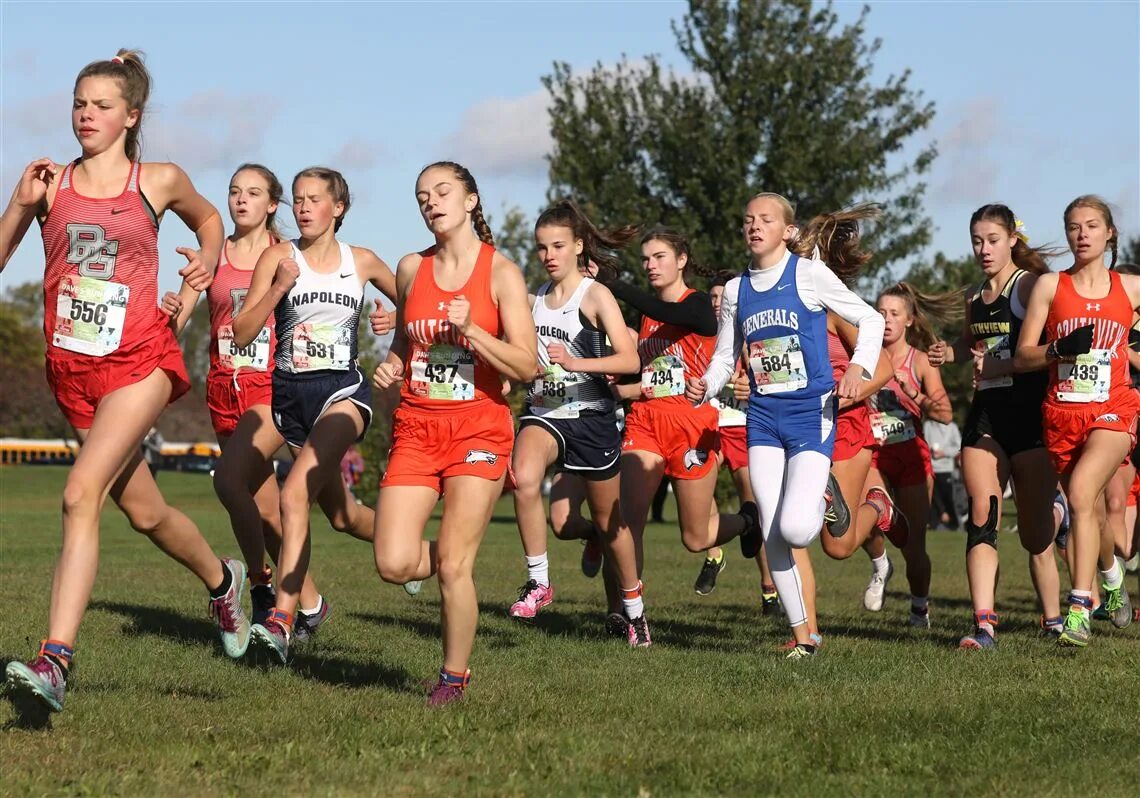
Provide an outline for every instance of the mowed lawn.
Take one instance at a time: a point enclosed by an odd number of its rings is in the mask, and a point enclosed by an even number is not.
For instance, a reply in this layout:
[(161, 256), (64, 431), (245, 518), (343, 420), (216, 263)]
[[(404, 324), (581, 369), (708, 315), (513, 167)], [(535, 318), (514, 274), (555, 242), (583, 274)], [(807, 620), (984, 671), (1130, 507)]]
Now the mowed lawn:
[[(132, 532), (110, 504), (104, 515), (101, 568), (64, 711), (47, 731), (20, 728), (8, 703), (0, 713), (0, 793), (8, 795), (754, 795), (1138, 795), (1140, 758), (1140, 630), (1097, 625), (1092, 647), (1074, 655), (1038, 638), (1033, 595), (1015, 536), (1002, 535), (1001, 648), (983, 654), (954, 650), (970, 619), (960, 535), (931, 534), (934, 579), (931, 631), (909, 630), (901, 556), (883, 613), (867, 614), (860, 604), (869, 569), (865, 556), (837, 564), (816, 553), (824, 652), (812, 661), (788, 663), (778, 648), (789, 637), (783, 623), (759, 614), (758, 570), (733, 547), (716, 593), (699, 599), (691, 588), (701, 560), (685, 552), (673, 524), (650, 526), (647, 543), (646, 593), (654, 645), (644, 652), (603, 637), (601, 585), (578, 572), (579, 545), (551, 541), (555, 602), (532, 627), (519, 624), (505, 614), (526, 574), (509, 501), (503, 501), (485, 541), (476, 570), (482, 612), (468, 697), (460, 705), (429, 711), (421, 682), (434, 676), (440, 661), (438, 590), (432, 582), (414, 599), (377, 579), (368, 545), (338, 536), (314, 515), (313, 573), (335, 612), (317, 640), (288, 667), (264, 670), (222, 657), (197, 581)], [(0, 655), (27, 659), (46, 630), (50, 579), (59, 539), (58, 505), (65, 469), (21, 467), (0, 470)], [(205, 476), (162, 473), (159, 480), (170, 501), (193, 516), (220, 553), (237, 554), (228, 524)]]

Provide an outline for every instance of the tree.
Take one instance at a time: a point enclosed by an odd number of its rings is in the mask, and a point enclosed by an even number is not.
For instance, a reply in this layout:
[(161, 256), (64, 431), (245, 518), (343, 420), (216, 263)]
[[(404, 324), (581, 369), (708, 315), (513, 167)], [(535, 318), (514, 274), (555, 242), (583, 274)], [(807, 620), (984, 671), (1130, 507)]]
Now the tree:
[(1132, 237), (1125, 240), (1119, 250), (1118, 257), (1118, 262), (1123, 263), (1130, 263), (1140, 265), (1140, 237)]
[(546, 281), (547, 277), (538, 265), (532, 223), (518, 206), (504, 206), (503, 221), (497, 224), (490, 216), (487, 220), (495, 235), (496, 247), (519, 266), (522, 271), (528, 287), (533, 291)]
[(554, 148), (550, 160), (550, 197), (574, 196), (601, 225), (660, 222), (679, 228), (693, 238), (697, 257), (719, 268), (742, 262), (741, 210), (756, 191), (776, 191), (791, 199), (801, 220), (866, 199), (881, 201), (886, 211), (883, 221), (867, 232), (876, 256), (874, 268), (882, 268), (924, 246), (929, 240), (928, 221), (920, 206), (926, 185), (916, 179), (928, 170), (936, 154), (934, 145), (921, 146), (911, 140), (931, 123), (935, 107), (909, 86), (909, 71), (879, 83), (870, 78), (879, 42), (865, 40), (866, 7), (854, 23), (840, 28), (831, 4), (816, 8), (810, 0), (751, 0), (736, 5), (718, 0), (690, 0), (689, 11), (673, 28), (679, 50), (691, 65), (692, 75), (664, 71), (656, 55), (634, 63), (625, 58), (612, 68), (598, 64), (588, 74), (576, 75), (566, 63), (557, 63), (543, 81), (552, 98), (550, 113)]

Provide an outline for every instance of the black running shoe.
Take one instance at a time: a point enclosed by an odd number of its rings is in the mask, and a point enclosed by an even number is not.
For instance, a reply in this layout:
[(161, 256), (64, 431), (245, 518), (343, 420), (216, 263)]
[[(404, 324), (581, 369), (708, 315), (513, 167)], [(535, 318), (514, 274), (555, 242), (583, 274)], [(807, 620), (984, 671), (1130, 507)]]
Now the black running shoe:
[(325, 622), (331, 613), (331, 607), (327, 599), (322, 597), (321, 607), (316, 613), (310, 614), (297, 610), (293, 634), (295, 643), (302, 644), (309, 642), (316, 633), (319, 626)]
[(770, 594), (762, 594), (762, 616), (771, 616), (780, 614), (782, 610), (778, 594), (774, 593)]
[(762, 534), (757, 505), (753, 502), (744, 502), (738, 514), (744, 518), (745, 528), (739, 538), (742, 555), (747, 559), (752, 559), (759, 555), (762, 542)]
[(695, 582), (694, 588), (696, 593), (701, 596), (705, 596), (710, 594), (715, 590), (717, 578), (727, 565), (727, 558), (722, 554), (719, 562), (706, 558)]
[(250, 589), (252, 608), (251, 623), (264, 625), (275, 606), (276, 596), (274, 588), (271, 584), (255, 584)]
[(851, 519), (849, 509), (833, 473), (829, 474), (824, 496), (826, 503), (826, 507), (824, 516), (825, 524), (830, 535), (835, 538), (840, 538), (847, 532)]
[(607, 637), (612, 637), (625, 639), (628, 635), (628, 631), (629, 623), (622, 613), (612, 612), (606, 616), (605, 625), (605, 629)]

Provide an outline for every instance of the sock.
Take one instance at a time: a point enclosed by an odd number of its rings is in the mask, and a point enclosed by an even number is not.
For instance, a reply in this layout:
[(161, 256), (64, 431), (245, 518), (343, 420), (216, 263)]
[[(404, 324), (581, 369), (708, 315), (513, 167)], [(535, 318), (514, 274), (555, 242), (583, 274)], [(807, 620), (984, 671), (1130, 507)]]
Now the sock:
[(38, 655), (45, 657), (53, 661), (61, 670), (65, 678), (67, 677), (71, 662), (74, 655), (74, 648), (58, 640), (44, 639), (41, 643), (40, 649)]
[(706, 560), (714, 563), (718, 565), (722, 562), (724, 558), (724, 553), (722, 548), (719, 555), (715, 558), (706, 556)]
[(528, 575), (528, 580), (532, 580), (541, 586), (549, 586), (549, 563), (547, 551), (535, 557), (528, 556), (525, 557), (527, 565)]
[(463, 689), (470, 683), (471, 673), (469, 669), (464, 672), (458, 672), (450, 671), (443, 667), (441, 667), (439, 676), (440, 682), (446, 685)]
[(992, 609), (988, 609), (975, 612), (975, 619), (978, 629), (984, 631), (992, 637), (996, 635), (996, 628), (998, 624), (998, 617)]
[(1124, 574), (1118, 558), (1114, 557), (1113, 564), (1110, 569), (1100, 571), (1102, 586), (1106, 591), (1118, 589), (1123, 585)]
[(295, 619), (293, 614), (285, 611), (274, 608), (267, 619), (266, 624), (272, 622), (284, 628), (286, 632), (291, 634), (294, 624)]
[(1069, 596), (1070, 612), (1075, 612), (1083, 616), (1087, 619), (1091, 610), (1093, 609), (1093, 599), (1091, 591), (1087, 591), (1072, 589)]
[(223, 575), (223, 579), (220, 585), (210, 591), (209, 595), (211, 599), (218, 599), (224, 596), (230, 589), (233, 583), (233, 577), (229, 567), (223, 561), (222, 565)]
[[(889, 560), (886, 551), (879, 557), (870, 559), (875, 573), (875, 574), (881, 577), (885, 577), (889, 568)], [(923, 599), (924, 606), (926, 599)]]
[(622, 588), (622, 602), (626, 617), (632, 620), (642, 616), (644, 614), (643, 591), (643, 584), (639, 581), (635, 587), (631, 589)]
[(764, 599), (773, 598), (778, 596), (777, 590), (774, 584), (766, 584), (762, 583), (761, 588), (762, 596)]
[(250, 570), (249, 574), (249, 579), (251, 586), (258, 585), (272, 585), (272, 570), (269, 566), (265, 566), (257, 572)]
[(323, 599), (323, 595), (318, 595), (318, 601), (315, 607), (311, 609), (301, 608), (300, 613), (307, 616), (314, 616), (319, 614), (324, 604)]
[(822, 646), (823, 640), (822, 635), (817, 632), (809, 633), (809, 637), (811, 641), (811, 645), (817, 648)]
[(928, 597), (920, 597), (912, 595), (911, 602), (912, 611), (917, 614), (922, 615), (927, 613)]

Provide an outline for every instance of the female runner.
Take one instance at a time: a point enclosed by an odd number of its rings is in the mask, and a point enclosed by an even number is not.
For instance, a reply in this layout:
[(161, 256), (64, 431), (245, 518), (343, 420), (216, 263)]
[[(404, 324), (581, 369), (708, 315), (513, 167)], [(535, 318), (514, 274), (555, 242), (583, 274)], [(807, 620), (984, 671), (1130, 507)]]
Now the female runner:
[(1053, 501), (1057, 482), (1041, 434), (1041, 407), (1045, 397), (1047, 375), (1043, 372), (1013, 373), (1013, 350), (1020, 336), (1028, 300), (1037, 278), (1049, 271), (1045, 258), (1052, 252), (1030, 248), (1012, 211), (1003, 204), (988, 204), (976, 210), (969, 221), (974, 256), (985, 277), (966, 300), (966, 320), (962, 334), (952, 346), (941, 340), (928, 350), (929, 365), (939, 369), (944, 363), (969, 362), (973, 366), (975, 390), (963, 437), (962, 468), (971, 511), (966, 523), (966, 565), (974, 612), (975, 632), (960, 639), (960, 649), (983, 649), (995, 646), (998, 621), (995, 598), (998, 576), (997, 532), (1001, 521), (1002, 495), (1011, 476), (1017, 501), (1017, 527), (1023, 548), (1029, 553), (1029, 569), (1043, 613), (1040, 624), (1046, 633), (1060, 634), (1059, 578), (1054, 551)]
[(241, 657), (249, 642), (249, 624), (241, 606), (246, 571), (239, 561), (218, 559), (189, 518), (167, 505), (140, 453), (140, 443), (166, 406), (190, 388), (179, 344), (158, 305), (158, 222), (170, 209), (195, 233), (200, 249), (178, 248), (188, 262), (180, 273), (191, 288), (200, 292), (209, 286), (222, 243), (223, 229), (217, 210), (195, 190), (187, 175), (173, 163), (141, 163), (140, 132), (152, 80), (138, 52), (121, 50), (111, 59), (89, 63), (76, 77), (71, 124), (83, 152), (67, 166), (42, 158), (28, 164), (0, 221), (0, 267), (6, 265), (34, 218), (40, 220), (46, 260), (44, 281), (47, 378), (60, 408), (82, 446), (63, 488), (63, 542), (53, 581), (48, 634), (32, 662), (7, 664), (7, 683), (14, 696), (32, 697), (54, 711), (61, 711), (78, 631), (91, 594), (99, 560), (99, 515), (108, 493), (136, 529), (204, 582), (227, 656)]
[[(428, 703), (437, 707), (461, 698), (470, 679), (469, 663), (479, 614), (472, 567), (503, 485), (514, 440), (512, 417), (502, 392), (502, 378), (521, 383), (533, 380), (538, 366), (535, 326), (528, 308), (526, 288), (519, 267), (495, 250), (474, 178), (467, 169), (453, 162), (436, 162), (423, 169), (414, 189), (422, 218), (436, 241), (430, 249), (402, 257), (397, 270), (397, 330), (388, 356), (376, 369), (374, 383), (382, 390), (402, 380), (401, 402), (394, 415), (391, 450), (377, 505), (375, 547), (376, 566), (382, 579), (399, 584), (438, 575), (442, 603), (443, 663)], [(436, 542), (423, 540), (425, 527), (441, 494), (445, 504)]]

